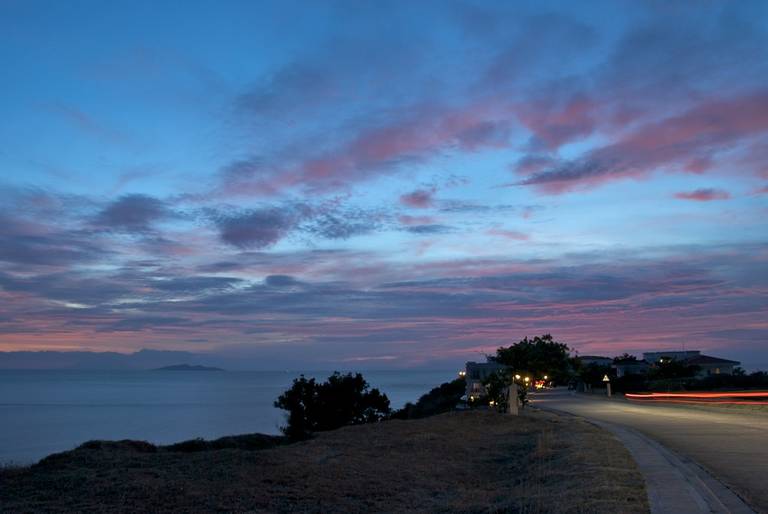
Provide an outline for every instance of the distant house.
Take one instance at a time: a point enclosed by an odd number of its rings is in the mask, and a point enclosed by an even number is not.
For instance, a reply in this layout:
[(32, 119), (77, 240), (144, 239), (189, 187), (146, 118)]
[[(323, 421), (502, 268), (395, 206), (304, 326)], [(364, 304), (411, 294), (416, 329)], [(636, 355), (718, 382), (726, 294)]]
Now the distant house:
[(740, 365), (740, 362), (701, 354), (699, 350), (691, 351), (675, 351), (647, 352), (643, 354), (645, 360), (654, 365), (666, 359), (679, 361), (689, 365), (698, 367), (697, 377), (702, 378), (713, 375), (728, 374), (732, 374), (735, 367)]
[(699, 369), (697, 376), (701, 378), (713, 375), (728, 374), (728, 375), (732, 374), (735, 367), (740, 365), (740, 362), (726, 359), (703, 355), (699, 355), (684, 361), (689, 365), (693, 365), (698, 367)]
[(609, 366), (613, 363), (613, 359), (608, 357), (600, 356), (587, 355), (585, 356), (579, 356), (578, 359), (584, 367), (591, 365), (604, 366)]
[(479, 363), (475, 362), (467, 362), (465, 370), (466, 390), (466, 395), (468, 400), (475, 398), (481, 397), (486, 395), (486, 390), (483, 381), (498, 371), (507, 369), (507, 366), (494, 362)]
[(627, 375), (640, 375), (647, 374), (650, 367), (649, 363), (645, 360), (629, 359), (616, 359), (611, 366), (616, 372), (616, 376), (620, 378)]
[(684, 351), (670, 350), (672, 351), (643, 352), (643, 359), (650, 364), (655, 364), (663, 359), (676, 360), (681, 362), (700, 355), (700, 350)]

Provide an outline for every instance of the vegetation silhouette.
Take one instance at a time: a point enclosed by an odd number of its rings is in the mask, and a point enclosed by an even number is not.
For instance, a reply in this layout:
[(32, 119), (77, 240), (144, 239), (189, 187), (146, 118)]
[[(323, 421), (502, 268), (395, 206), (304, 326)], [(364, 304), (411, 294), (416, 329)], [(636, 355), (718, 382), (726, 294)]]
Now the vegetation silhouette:
[(406, 403), (404, 407), (393, 414), (391, 418), (400, 419), (415, 419), (422, 418), (450, 411), (454, 409), (465, 393), (466, 389), (466, 383), (465, 378), (461, 377), (449, 382), (444, 383), (421, 396), (415, 404), (410, 402)]
[(335, 371), (325, 382), (319, 383), (313, 378), (308, 379), (302, 375), (293, 381), (292, 387), (284, 392), (274, 403), (275, 407), (288, 411), (286, 425), (282, 428), (283, 434), (292, 439), (306, 439), (315, 432), (331, 430), (345, 426), (376, 422), (389, 416), (391, 412), (389, 399), (376, 388), (371, 389), (361, 374), (342, 374)]
[(575, 359), (570, 356), (570, 349), (566, 344), (557, 342), (549, 333), (541, 336), (536, 336), (532, 339), (525, 338), (509, 347), (501, 347), (497, 349), (495, 356), (488, 357), (491, 361), (506, 365), (518, 373), (525, 372), (533, 378), (540, 378), (547, 374), (549, 381), (559, 384), (567, 383), (571, 378), (576, 365)]

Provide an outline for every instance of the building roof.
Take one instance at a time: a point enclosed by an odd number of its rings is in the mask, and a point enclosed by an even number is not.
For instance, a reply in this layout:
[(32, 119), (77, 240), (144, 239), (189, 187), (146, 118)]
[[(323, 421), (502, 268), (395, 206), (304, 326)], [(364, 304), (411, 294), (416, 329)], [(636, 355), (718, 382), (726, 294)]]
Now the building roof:
[(506, 368), (510, 366), (496, 362), (492, 362), (494, 361), (480, 363), (472, 361), (468, 361), (470, 362), (466, 362), (466, 369), (472, 368), (485, 369), (497, 369)]
[(621, 366), (629, 366), (633, 365), (648, 366), (649, 364), (646, 360), (627, 359), (614, 360), (614, 365)]
[(691, 365), (721, 364), (727, 365), (728, 364), (739, 365), (740, 361), (736, 361), (725, 359), (704, 355), (699, 355), (685, 360), (685, 363)]
[(578, 358), (584, 360), (612, 360), (612, 358), (603, 356), (587, 355), (582, 355), (578, 356)]

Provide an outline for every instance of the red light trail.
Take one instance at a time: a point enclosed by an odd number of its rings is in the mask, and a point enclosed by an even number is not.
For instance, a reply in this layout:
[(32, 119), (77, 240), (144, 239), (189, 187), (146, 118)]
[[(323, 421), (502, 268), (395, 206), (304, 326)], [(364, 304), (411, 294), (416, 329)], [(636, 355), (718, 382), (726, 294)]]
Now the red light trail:
[[(680, 393), (626, 393), (625, 398), (642, 402), (665, 403), (678, 403), (719, 404), (742, 405), (768, 405), (768, 392), (764, 391), (752, 391), (748, 392), (742, 391), (734, 391), (730, 392), (702, 392)], [(759, 398), (763, 400), (745, 400), (742, 398)]]

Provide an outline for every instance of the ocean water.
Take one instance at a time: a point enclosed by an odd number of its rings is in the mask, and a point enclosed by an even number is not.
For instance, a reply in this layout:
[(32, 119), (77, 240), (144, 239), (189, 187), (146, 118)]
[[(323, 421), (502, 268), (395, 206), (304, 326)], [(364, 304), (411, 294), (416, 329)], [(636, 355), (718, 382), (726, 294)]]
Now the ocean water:
[[(301, 372), (271, 372), (133, 371), (0, 370), (0, 463), (32, 463), (49, 454), (70, 449), (89, 439), (138, 439), (163, 444), (199, 437), (208, 439), (229, 435), (254, 432), (277, 434), (284, 421), (284, 412), (273, 407), (273, 402)], [(371, 386), (377, 387), (389, 397), (393, 408), (399, 408), (440, 384), (455, 378), (455, 371), (368, 371), (362, 373)], [(303, 372), (308, 377), (326, 378), (330, 372)]]

